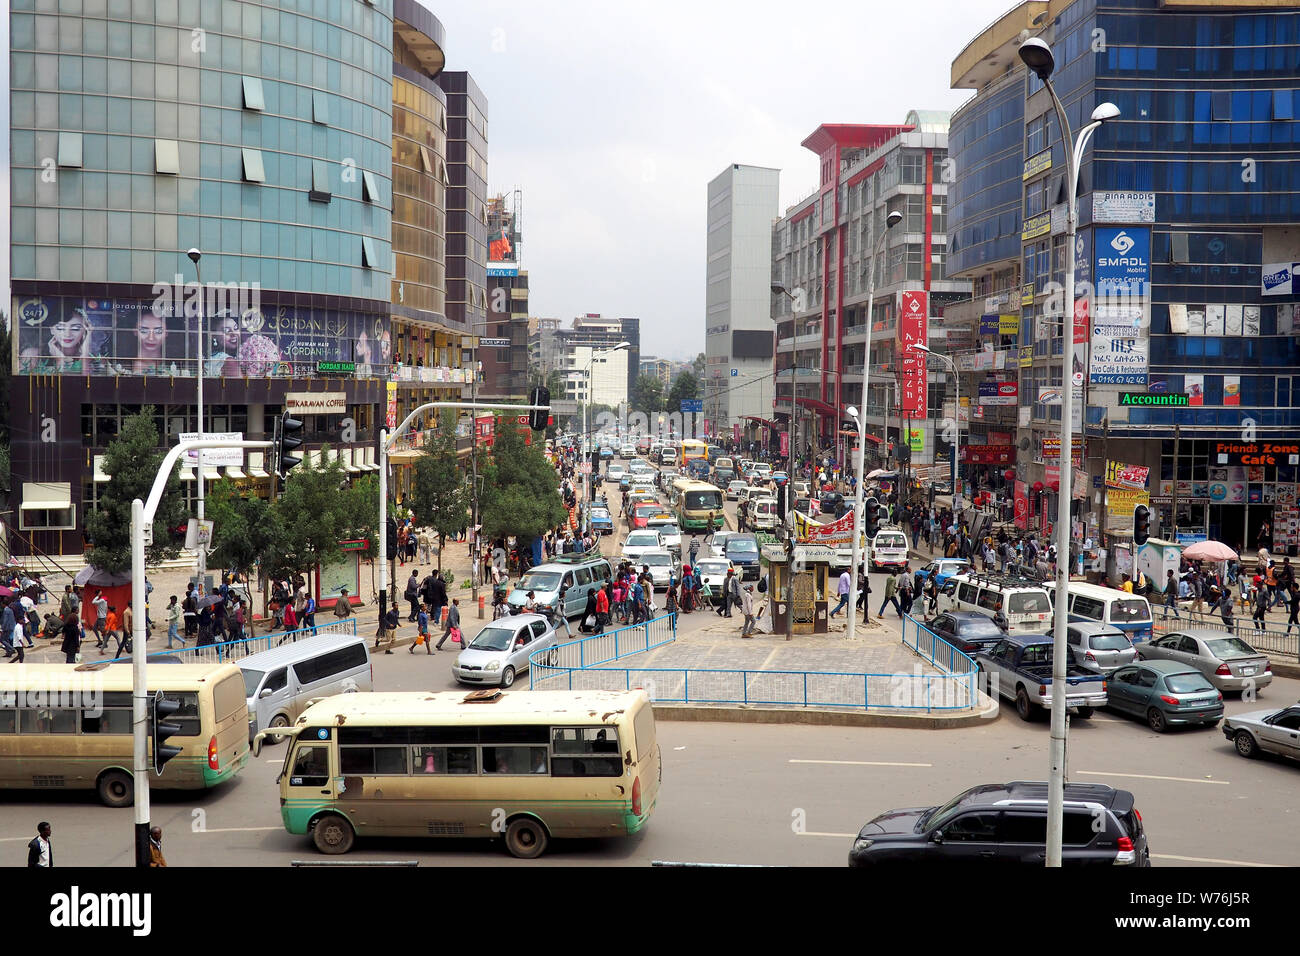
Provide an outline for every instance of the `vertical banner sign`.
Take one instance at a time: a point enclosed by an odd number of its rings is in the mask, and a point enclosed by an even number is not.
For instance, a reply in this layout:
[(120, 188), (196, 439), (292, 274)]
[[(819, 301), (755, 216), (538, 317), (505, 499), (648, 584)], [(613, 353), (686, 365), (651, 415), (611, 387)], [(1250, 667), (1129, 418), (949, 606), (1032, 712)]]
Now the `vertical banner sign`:
[(900, 314), (897, 327), (902, 369), (901, 398), (901, 411), (910, 417), (919, 418), (928, 418), (926, 356), (911, 349), (914, 344), (928, 345), (928, 293), (923, 290), (902, 291)]
[(1014, 486), (1014, 522), (1017, 528), (1028, 529), (1029, 507), (1029, 500), (1025, 482), (1017, 480)]
[(387, 394), (386, 428), (393, 429), (398, 424), (397, 419), (397, 384), (394, 380), (386, 383)]
[(780, 438), (780, 453), (783, 458), (789, 457), (790, 451), (790, 433), (787, 431), (781, 433)]

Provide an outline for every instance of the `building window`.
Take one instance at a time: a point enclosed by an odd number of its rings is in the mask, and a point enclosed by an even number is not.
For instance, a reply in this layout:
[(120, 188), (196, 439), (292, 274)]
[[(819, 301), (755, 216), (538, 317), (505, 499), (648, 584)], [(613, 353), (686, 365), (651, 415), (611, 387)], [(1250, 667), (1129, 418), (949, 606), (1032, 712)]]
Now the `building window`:
[(328, 99), (328, 95), (325, 91), (317, 90), (313, 90), (313, 122), (318, 124), (327, 125), (329, 121)]
[(909, 150), (904, 150), (900, 160), (900, 168), (901, 182), (905, 184), (922, 184), (925, 180), (925, 155), (923, 151)]
[(241, 148), (242, 157), (243, 177), (245, 182), (260, 183), (265, 183), (265, 172), (262, 154), (260, 150), (251, 148)]
[(62, 167), (81, 168), (83, 164), (82, 133), (73, 132), (60, 132), (58, 144), (58, 165)]
[(372, 238), (368, 236), (362, 236), (362, 263), (363, 267), (371, 269), (377, 269), (379, 265)]
[(371, 203), (376, 203), (380, 202), (380, 195), (374, 175), (369, 171), (363, 171), (362, 176), (362, 195), (363, 201)]
[(434, 173), (434, 166), (429, 149), (425, 146), (420, 146), (419, 150), (421, 161), (421, 165), (425, 173)]
[(332, 189), (329, 179), (328, 163), (323, 160), (312, 160), (312, 182), (309, 197), (311, 201), (330, 202), (332, 198)]
[(243, 107), (250, 110), (265, 111), (264, 93), (261, 79), (257, 77), (244, 76), (242, 79), (243, 83)]
[(178, 141), (160, 139), (155, 141), (155, 172), (163, 174), (179, 175), (179, 152)]

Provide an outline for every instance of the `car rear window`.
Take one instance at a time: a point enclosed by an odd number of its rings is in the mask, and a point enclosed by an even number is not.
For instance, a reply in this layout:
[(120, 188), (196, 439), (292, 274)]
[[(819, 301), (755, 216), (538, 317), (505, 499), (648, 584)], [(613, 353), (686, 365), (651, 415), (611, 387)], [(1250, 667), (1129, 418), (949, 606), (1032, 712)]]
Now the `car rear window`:
[(1111, 604), (1110, 622), (1131, 622), (1150, 621), (1152, 616), (1148, 602), (1142, 598), (1118, 599)]
[(1202, 675), (1198, 673), (1180, 673), (1182, 674), (1166, 675), (1165, 680), (1166, 687), (1171, 693), (1178, 694), (1194, 693), (1204, 691), (1215, 691), (1213, 685)]
[(961, 622), (958, 627), (958, 632), (964, 637), (976, 637), (986, 635), (1001, 635), (1001, 629), (991, 620), (981, 615), (976, 619), (971, 619)]
[(1206, 644), (1211, 654), (1221, 659), (1231, 658), (1246, 655), (1253, 655), (1258, 652), (1244, 641), (1238, 638), (1208, 640)]
[(1089, 646), (1095, 650), (1113, 651), (1128, 649), (1131, 645), (1130, 641), (1122, 633), (1095, 635), (1089, 638)]
[(1045, 592), (1025, 592), (1011, 595), (1009, 603), (1009, 613), (1015, 614), (1036, 613), (1045, 613), (1051, 611), (1051, 605)]

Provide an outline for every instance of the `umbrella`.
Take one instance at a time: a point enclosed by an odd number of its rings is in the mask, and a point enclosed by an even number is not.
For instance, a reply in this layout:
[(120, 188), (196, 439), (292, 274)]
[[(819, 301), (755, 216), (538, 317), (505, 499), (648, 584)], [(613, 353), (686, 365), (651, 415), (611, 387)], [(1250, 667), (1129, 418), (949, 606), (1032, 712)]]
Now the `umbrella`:
[(0, 596), (7, 597), (11, 597), (15, 593), (16, 593), (14, 589), (6, 587), (0, 586)]
[(875, 479), (885, 477), (895, 477), (897, 473), (891, 470), (877, 468), (865, 476), (869, 479)]
[(1218, 541), (1203, 541), (1190, 546), (1183, 551), (1183, 556), (1189, 559), (1197, 560), (1220, 561), (1236, 560), (1238, 556), (1237, 552)]
[(130, 574), (111, 574), (90, 566), (86, 566), (74, 576), (73, 584), (77, 586), (114, 587), (130, 583), (131, 579)]
[(209, 594), (198, 599), (196, 606), (198, 610), (223, 602), (224, 598), (219, 594)]

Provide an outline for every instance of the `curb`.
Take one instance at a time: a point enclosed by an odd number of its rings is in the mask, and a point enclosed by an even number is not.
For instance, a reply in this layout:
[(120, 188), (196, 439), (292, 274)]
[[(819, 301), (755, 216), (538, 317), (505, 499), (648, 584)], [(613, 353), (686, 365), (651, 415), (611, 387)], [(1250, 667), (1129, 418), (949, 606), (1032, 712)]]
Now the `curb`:
[(775, 723), (827, 726), (883, 727), (928, 730), (960, 729), (995, 720), (1001, 715), (999, 705), (981, 692), (981, 696), (987, 703), (978, 711), (957, 716), (940, 716), (900, 713), (865, 712), (858, 710), (819, 708), (795, 708), (753, 705), (712, 705), (678, 704), (653, 702), (656, 719), (690, 722)]
[(1270, 669), (1275, 676), (1291, 678), (1300, 678), (1300, 664), (1280, 662), (1270, 657)]

